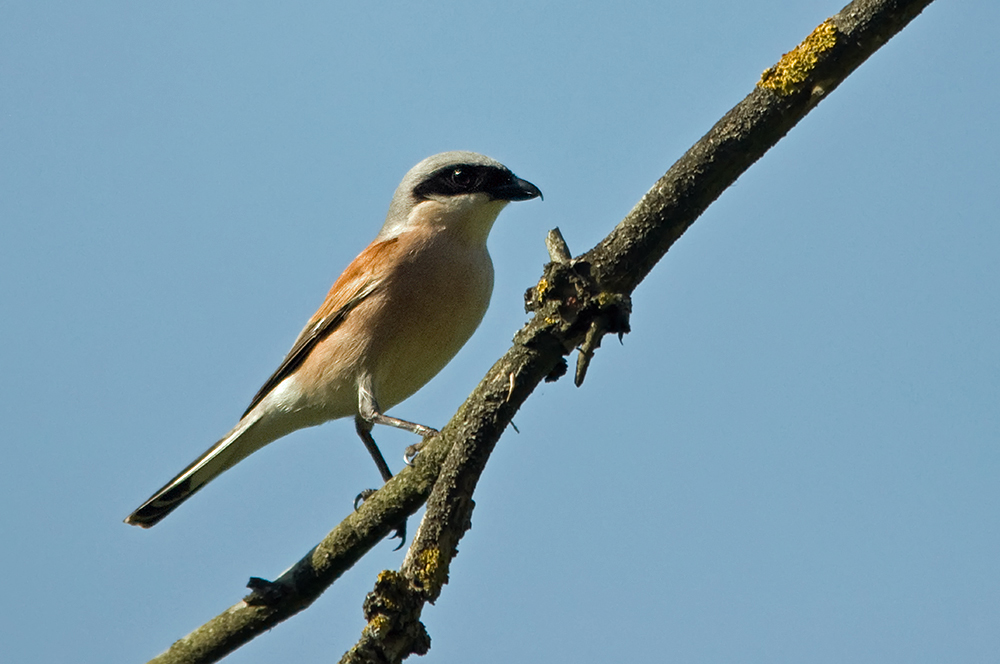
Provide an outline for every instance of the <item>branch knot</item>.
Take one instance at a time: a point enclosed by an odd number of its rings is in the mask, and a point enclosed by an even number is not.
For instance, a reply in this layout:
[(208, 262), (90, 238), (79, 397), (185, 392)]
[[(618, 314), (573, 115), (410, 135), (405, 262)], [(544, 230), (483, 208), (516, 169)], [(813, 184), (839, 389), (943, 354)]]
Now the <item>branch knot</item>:
[(430, 649), (430, 638), (423, 624), (419, 619), (423, 603), (420, 597), (421, 593), (414, 590), (404, 575), (390, 570), (385, 570), (379, 574), (373, 591), (367, 595), (363, 606), (364, 616), (367, 622), (360, 641), (344, 655), (341, 662), (398, 662), (410, 654), (425, 655)]
[[(558, 339), (567, 355), (575, 348), (580, 350), (574, 384), (581, 385), (590, 361), (603, 336), (608, 333), (619, 334), (619, 339), (630, 330), (631, 301), (629, 294), (604, 290), (594, 277), (589, 262), (580, 258), (567, 261), (548, 263), (538, 284), (525, 292), (525, 308), (543, 323), (548, 332)], [(565, 371), (564, 366), (561, 372), (554, 372), (550, 379), (555, 380)]]

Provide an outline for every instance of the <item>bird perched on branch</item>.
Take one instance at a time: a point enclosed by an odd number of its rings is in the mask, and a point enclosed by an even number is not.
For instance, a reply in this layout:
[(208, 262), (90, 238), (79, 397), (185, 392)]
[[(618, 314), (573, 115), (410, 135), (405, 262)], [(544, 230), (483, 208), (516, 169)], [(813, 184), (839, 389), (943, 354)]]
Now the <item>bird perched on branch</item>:
[(447, 364), (477, 328), (488, 306), (493, 284), (493, 267), (485, 242), (500, 211), (510, 202), (541, 197), (541, 191), (498, 162), (478, 153), (455, 151), (434, 155), (420, 162), (405, 175), (391, 201), (385, 223), (371, 244), (343, 271), (276, 371), (265, 383), (233, 429), (125, 519), (128, 524), (151, 528), (220, 473), (265, 445), (296, 430), (353, 415), (357, 429), (385, 481), (393, 477), (370, 433), (374, 424), (390, 425), (423, 436), (437, 432), (433, 428), (391, 417), (384, 412), (412, 395)]

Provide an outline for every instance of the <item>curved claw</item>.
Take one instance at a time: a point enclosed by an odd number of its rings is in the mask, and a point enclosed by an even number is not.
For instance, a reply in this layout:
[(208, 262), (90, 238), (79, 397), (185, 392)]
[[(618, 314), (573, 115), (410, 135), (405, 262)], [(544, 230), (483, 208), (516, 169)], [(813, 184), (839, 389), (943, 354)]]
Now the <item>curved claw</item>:
[(424, 441), (420, 442), (409, 446), (405, 449), (403, 458), (404, 462), (409, 467), (424, 447)]
[(357, 511), (360, 507), (363, 502), (373, 495), (377, 491), (374, 489), (369, 489), (364, 490), (357, 495), (354, 501), (354, 510)]
[[(406, 542), (407, 528), (407, 521), (404, 519), (400, 524), (396, 526), (389, 538), (390, 539), (400, 539), (399, 545), (392, 550), (396, 551), (400, 550)], [(356, 512), (364, 502), (377, 491), (374, 489), (365, 489), (357, 495), (354, 501), (354, 508)]]
[(390, 540), (398, 538), (400, 541), (399, 545), (394, 548), (393, 551), (398, 551), (405, 545), (406, 541), (407, 521), (404, 519), (395, 529), (389, 538)]

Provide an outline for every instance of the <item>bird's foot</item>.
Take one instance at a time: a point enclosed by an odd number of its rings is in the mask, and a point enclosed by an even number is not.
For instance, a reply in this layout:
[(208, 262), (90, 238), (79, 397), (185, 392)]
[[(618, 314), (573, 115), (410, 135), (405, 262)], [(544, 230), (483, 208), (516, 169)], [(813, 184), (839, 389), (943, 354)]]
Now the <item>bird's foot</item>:
[(399, 544), (392, 551), (399, 551), (405, 544), (407, 540), (407, 521), (405, 518), (401, 523), (396, 526), (389, 538), (390, 540), (399, 538)]
[(403, 458), (406, 465), (411, 465), (417, 456), (427, 444), (423, 441), (409, 446), (405, 449)]
[[(407, 526), (407, 521), (405, 518), (401, 523), (396, 526), (389, 538), (390, 540), (398, 538), (401, 541), (394, 551), (401, 549), (406, 542)], [(363, 502), (372, 496), (377, 490), (368, 488), (364, 490), (357, 495), (354, 501), (354, 510), (358, 510)]]
[(357, 495), (354, 501), (354, 510), (357, 511), (363, 503), (366, 500), (376, 493), (376, 489), (369, 488), (362, 491)]

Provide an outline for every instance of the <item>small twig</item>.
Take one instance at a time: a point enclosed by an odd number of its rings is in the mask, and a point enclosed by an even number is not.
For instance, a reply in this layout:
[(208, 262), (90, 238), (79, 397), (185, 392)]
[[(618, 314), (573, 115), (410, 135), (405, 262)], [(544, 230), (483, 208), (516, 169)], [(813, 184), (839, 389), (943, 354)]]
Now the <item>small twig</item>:
[(595, 350), (600, 346), (601, 340), (607, 329), (606, 321), (602, 318), (598, 318), (591, 325), (582, 344), (578, 347), (578, 354), (576, 370), (574, 378), (574, 383), (576, 387), (580, 387), (584, 381), (590, 362), (594, 355)]
[(545, 242), (551, 261), (558, 263), (567, 263), (573, 258), (567, 244), (558, 226), (548, 232)]

